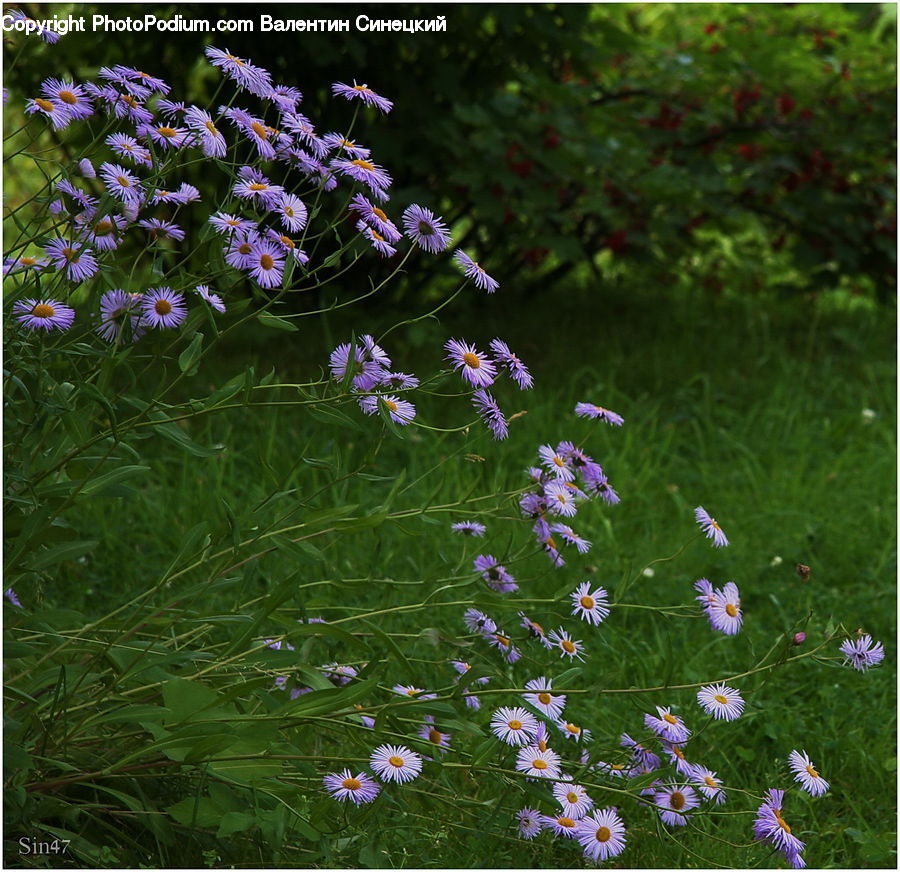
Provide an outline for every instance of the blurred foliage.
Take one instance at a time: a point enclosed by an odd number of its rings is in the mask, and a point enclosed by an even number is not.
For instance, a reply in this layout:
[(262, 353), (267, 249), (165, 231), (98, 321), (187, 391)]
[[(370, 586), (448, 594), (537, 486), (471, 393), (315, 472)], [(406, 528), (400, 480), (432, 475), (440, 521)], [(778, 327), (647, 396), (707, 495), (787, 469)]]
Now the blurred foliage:
[[(306, 96), (305, 110), (324, 132), (335, 114), (326, 83), (357, 78), (394, 100), (391, 144), (375, 155), (396, 178), (394, 201), (398, 207), (422, 198), (453, 222), (459, 242), (507, 285), (542, 290), (573, 270), (582, 278), (614, 282), (737, 292), (835, 290), (889, 300), (895, 292), (895, 83), (896, 7), (890, 4), (543, 4), (541, 5), (281, 5), (265, 11), (281, 19), (348, 18), (348, 33), (259, 33), (260, 6), (242, 4), (103, 6), (107, 15), (252, 19), (255, 32), (240, 34), (71, 34), (51, 49), (59, 66), (15, 69), (6, 84), (28, 96), (45, 76), (68, 70), (88, 76), (101, 64), (128, 63), (163, 74), (179, 93), (215, 88), (216, 78), (199, 55), (210, 41), (271, 69), (276, 80), (298, 83)], [(353, 21), (361, 13), (374, 20), (447, 18), (446, 33), (356, 32)], [(67, 12), (70, 6), (24, 4), (30, 15)], [(90, 15), (96, 8), (85, 4), (74, 13)], [(481, 161), (462, 160), (474, 150)], [(94, 69), (79, 70), (88, 56)]]

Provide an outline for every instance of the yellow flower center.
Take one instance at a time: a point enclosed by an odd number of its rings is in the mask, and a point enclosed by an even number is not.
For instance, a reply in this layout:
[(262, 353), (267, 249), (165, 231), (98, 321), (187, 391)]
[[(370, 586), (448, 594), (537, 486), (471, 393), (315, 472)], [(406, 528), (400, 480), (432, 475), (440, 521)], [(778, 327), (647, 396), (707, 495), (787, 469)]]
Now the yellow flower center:
[(672, 746), (672, 752), (675, 756), (681, 760), (685, 760), (685, 755), (678, 746)]
[(249, 254), (252, 250), (252, 245), (249, 243), (243, 243), (237, 247), (238, 253), (245, 255)]
[(518, 720), (514, 719), (508, 722), (508, 728), (512, 730), (518, 730), (522, 729), (522, 722)]
[(569, 791), (566, 795), (567, 801), (571, 804), (576, 804), (579, 800), (579, 796), (573, 792)]
[(575, 821), (570, 818), (566, 817), (559, 817), (556, 822), (561, 826), (567, 828), (571, 828), (575, 826)]
[(288, 248), (291, 249), (295, 248), (295, 243), (289, 237), (285, 236), (279, 236), (279, 240)]
[(385, 403), (389, 410), (393, 412), (397, 411), (398, 407), (397, 403), (387, 399), (385, 399)]
[(677, 724), (677, 718), (667, 712), (663, 717), (663, 719), (670, 724)]
[(543, 692), (538, 694), (538, 700), (544, 705), (548, 705), (551, 701), (552, 698), (550, 694), (545, 692)]
[(811, 765), (807, 765), (806, 770), (812, 778), (820, 778), (819, 774)]
[(121, 99), (128, 105), (133, 108), (139, 105), (138, 101), (132, 95), (120, 95)]
[(217, 129), (211, 121), (205, 121), (204, 124), (208, 131), (215, 136), (221, 135)]
[(354, 85), (353, 88), (355, 90), (362, 91), (366, 91), (371, 90), (365, 85)]
[(716, 788), (718, 785), (712, 777), (708, 776), (704, 776), (704, 781), (706, 785), (712, 788)]
[(283, 206), (283, 213), (288, 217), (294, 217), (295, 211), (289, 206)]
[(595, 607), (595, 601), (592, 597), (588, 596), (582, 596), (579, 601), (581, 605), (584, 609), (590, 610)]
[(577, 735), (581, 733), (581, 728), (573, 724), (568, 723), (565, 725), (565, 729), (572, 734)]
[(576, 650), (576, 645), (569, 640), (562, 640), (561, 645), (564, 651), (570, 654), (574, 653)]
[(53, 103), (47, 100), (40, 98), (36, 98), (34, 102), (43, 110), (46, 112), (52, 112), (56, 109)]
[(405, 765), (404, 760), (400, 757), (395, 755), (388, 758), (388, 763), (395, 768), (401, 768)]
[(75, 94), (71, 91), (67, 90), (59, 91), (58, 97), (65, 103), (69, 105), (73, 105), (77, 103), (77, 98)]
[(158, 299), (153, 306), (156, 313), (162, 316), (169, 314), (172, 310), (172, 305), (167, 299)]
[(45, 303), (40, 303), (35, 306), (32, 311), (32, 315), (39, 318), (51, 318), (55, 313), (55, 309), (51, 306)]
[(177, 134), (176, 130), (170, 127), (163, 126), (157, 128), (157, 132), (161, 135), (167, 138), (174, 138)]
[(506, 637), (498, 634), (495, 637), (500, 644), (504, 647), (508, 647), (510, 644), (510, 640)]
[(731, 618), (736, 617), (738, 613), (736, 608), (732, 603), (727, 603), (725, 607), (726, 612)]
[(374, 207), (372, 210), (373, 214), (378, 218), (383, 221), (387, 221), (388, 217), (384, 211), (377, 207)]
[(548, 768), (547, 762), (542, 759), (535, 759), (532, 763), (532, 767), (539, 770), (544, 770)]
[(436, 730), (437, 729), (431, 728), (428, 735), (430, 741), (435, 744), (440, 746), (443, 736), (443, 734)]
[(543, 753), (546, 752), (548, 746), (545, 740), (541, 739), (537, 742), (539, 750)]
[(130, 180), (126, 177), (120, 175), (116, 177), (116, 181), (123, 187), (127, 188), (131, 186)]
[(683, 793), (676, 791), (670, 795), (670, 804), (673, 809), (678, 810), (682, 809), (684, 806), (686, 801)]
[(603, 843), (607, 841), (611, 838), (611, 833), (610, 829), (605, 826), (598, 827), (598, 829), (595, 836), (597, 841)]
[(385, 241), (385, 237), (384, 237), (371, 228), (368, 229), (372, 237), (378, 241)]
[(409, 689), (405, 691), (408, 696), (412, 697), (416, 696), (419, 692), (417, 689), (413, 688), (409, 688)]
[(728, 703), (728, 699), (724, 696), (717, 693), (714, 697), (715, 701), (723, 705)]
[(358, 779), (351, 777), (344, 779), (341, 783), (342, 787), (349, 790), (359, 790), (362, 786), (361, 782)]
[(354, 142), (346, 139), (342, 139), (340, 143), (342, 147), (352, 148), (356, 147)]
[(374, 172), (375, 168), (371, 162), (361, 159), (356, 159), (351, 162), (356, 165), (365, 171)]
[(271, 270), (274, 266), (274, 259), (267, 253), (263, 253), (260, 258), (260, 266), (265, 270)]
[(480, 368), (481, 364), (478, 356), (470, 352), (463, 353), (463, 360), (466, 366), (471, 368), (476, 369)]
[(71, 263), (77, 263), (80, 259), (80, 254), (74, 249), (70, 247), (64, 247), (61, 252), (67, 261)]
[(565, 467), (565, 463), (559, 456), (553, 456), (553, 462), (557, 467), (561, 468)]
[(20, 264), (24, 266), (30, 266), (36, 264), (36, 258), (32, 257), (25, 256), (20, 259)]
[(268, 189), (268, 185), (261, 183), (256, 182), (252, 183), (248, 186), (250, 191), (260, 191)]
[(265, 127), (257, 122), (252, 122), (250, 126), (254, 133), (256, 133), (261, 139), (266, 140), (268, 137), (268, 132)]

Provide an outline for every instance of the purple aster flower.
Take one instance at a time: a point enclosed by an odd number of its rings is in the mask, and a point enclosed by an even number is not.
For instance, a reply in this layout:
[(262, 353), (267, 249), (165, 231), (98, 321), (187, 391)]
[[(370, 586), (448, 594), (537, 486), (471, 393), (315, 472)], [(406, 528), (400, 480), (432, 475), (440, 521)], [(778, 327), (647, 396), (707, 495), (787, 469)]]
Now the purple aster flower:
[(568, 482), (574, 480), (575, 474), (569, 464), (568, 460), (557, 452), (549, 445), (544, 445), (540, 447), (538, 452), (541, 462), (554, 477), (559, 481)]
[(524, 699), (546, 716), (554, 720), (558, 719), (561, 715), (566, 703), (566, 695), (552, 695), (552, 680), (542, 676), (524, 683), (525, 690), (529, 692), (523, 694)]
[(716, 804), (720, 804), (724, 802), (726, 798), (725, 792), (721, 785), (721, 781), (715, 772), (701, 765), (693, 765), (688, 777), (690, 778), (692, 784), (708, 799), (714, 800)]
[(518, 589), (518, 585), (512, 575), (491, 555), (478, 555), (474, 560), (473, 565), (474, 571), (481, 573), (482, 577), (490, 588), (500, 593), (512, 592)]
[(231, 54), (227, 49), (222, 50), (209, 45), (204, 51), (212, 65), (218, 67), (225, 76), (236, 82), (238, 86), (257, 96), (265, 98), (271, 94), (273, 88), (270, 74), (265, 70), (254, 65), (249, 61)]
[(348, 665), (342, 665), (335, 662), (324, 664), (321, 668), (324, 676), (336, 686), (345, 686), (350, 683), (352, 679), (357, 677), (358, 671), (355, 667)]
[(461, 370), (461, 374), (464, 379), (477, 388), (490, 386), (493, 382), (496, 375), (496, 368), (487, 356), (477, 351), (474, 345), (469, 345), (463, 341), (451, 339), (446, 342), (444, 347), (448, 352), (446, 359), (452, 363), (454, 369)]
[(496, 363), (506, 367), (510, 375), (522, 391), (533, 387), (533, 378), (528, 369), (516, 355), (512, 353), (506, 343), (497, 338), (490, 342), (490, 347), (494, 354)]
[(492, 647), (497, 648), (501, 653), (506, 661), (511, 664), (516, 662), (520, 659), (521, 655), (519, 651), (512, 643), (509, 637), (499, 628), (492, 631), (484, 631), (483, 636), (484, 640)]
[(805, 751), (792, 750), (789, 755), (788, 761), (791, 769), (794, 774), (794, 780), (800, 783), (803, 790), (815, 797), (821, 796), (829, 790), (829, 784), (817, 771)]
[(475, 521), (464, 521), (451, 524), (451, 531), (457, 532), (474, 537), (480, 537), (484, 536), (486, 529), (485, 525)]
[(620, 426), (624, 423), (624, 419), (616, 413), (595, 404), (584, 402), (579, 402), (576, 406), (575, 411), (576, 415), (595, 419), (598, 418), (605, 421), (611, 425)]
[(411, 403), (394, 396), (377, 394), (360, 398), (359, 404), (363, 412), (368, 415), (375, 415), (381, 407), (386, 410), (393, 422), (402, 425), (408, 425), (416, 416), (415, 406)]
[(178, 150), (194, 142), (194, 134), (185, 128), (178, 128), (165, 125), (139, 125), (137, 129), (138, 135), (150, 139), (158, 145), (165, 151), (170, 149)]
[(252, 220), (238, 217), (220, 211), (209, 217), (208, 221), (215, 229), (218, 233), (229, 234), (233, 233), (239, 230), (256, 230), (256, 225)]
[(494, 632), (497, 628), (495, 622), (488, 616), (484, 613), (474, 608), (468, 608), (464, 614), (463, 621), (466, 627), (472, 632)]
[(356, 229), (370, 242), (373, 248), (386, 258), (396, 254), (397, 249), (389, 243), (385, 237), (372, 227), (368, 226), (363, 220), (356, 223)]
[(796, 862), (801, 861), (800, 854), (806, 845), (793, 834), (790, 826), (785, 820), (782, 814), (784, 791), (775, 789), (770, 789), (763, 804), (759, 806), (753, 828), (755, 838), (780, 850), (795, 868), (803, 868)]
[(384, 194), (386, 188), (390, 187), (392, 183), (392, 178), (383, 167), (368, 160), (362, 159), (335, 159), (330, 162), (329, 167), (357, 181), (364, 183), (371, 190), (380, 194)]
[(713, 628), (727, 635), (736, 634), (740, 630), (742, 623), (742, 614), (738, 586), (732, 582), (727, 582), (722, 589), (715, 591), (716, 599), (708, 603), (706, 610), (708, 617)]
[(869, 634), (864, 634), (855, 640), (848, 639), (843, 642), (839, 649), (845, 656), (844, 665), (850, 665), (858, 671), (865, 671), (869, 668), (875, 666), (883, 661), (885, 654), (882, 642), (874, 642)]
[(384, 781), (395, 781), (399, 783), (405, 783), (414, 779), (420, 774), (422, 767), (422, 761), (420, 756), (404, 746), (381, 745), (373, 751), (370, 757), (370, 764), (376, 775)]
[(275, 287), (282, 283), (284, 264), (284, 253), (280, 248), (269, 241), (264, 239), (257, 239), (252, 245), (252, 251), (249, 256), (250, 264), (247, 268), (252, 276), (261, 287), (270, 288)]
[(329, 361), (332, 377), (335, 381), (343, 382), (348, 373), (348, 366), (353, 375), (351, 386), (358, 391), (369, 391), (381, 382), (391, 362), (389, 358), (370, 335), (364, 335), (356, 342), (352, 365), (350, 361), (351, 343), (343, 343), (331, 352)]
[(549, 641), (541, 624), (531, 619), (523, 612), (517, 612), (518, 615), (521, 619), (520, 626), (527, 630), (531, 637), (538, 640), (548, 650), (553, 648), (553, 643)]
[(561, 815), (557, 817), (549, 816), (544, 816), (543, 821), (544, 827), (553, 831), (554, 835), (565, 838), (574, 839), (577, 831), (578, 821), (566, 815)]
[(476, 287), (489, 293), (495, 292), (499, 287), (499, 282), (489, 276), (483, 268), (460, 249), (453, 254), (453, 259), (462, 270), (465, 276), (474, 280)]
[(562, 657), (576, 658), (583, 661), (583, 648), (581, 640), (573, 640), (566, 630), (561, 627), (556, 630), (552, 631), (548, 634), (549, 641), (559, 650)]
[(608, 595), (603, 586), (591, 591), (590, 582), (584, 582), (570, 595), (573, 605), (573, 614), (594, 625), (599, 625), (610, 613), (608, 606)]
[(57, 238), (45, 246), (44, 249), (54, 267), (64, 271), (66, 278), (77, 283), (98, 273), (99, 267), (89, 248), (84, 247), (79, 243)]
[(620, 746), (630, 749), (636, 766), (643, 770), (653, 771), (661, 766), (661, 761), (659, 756), (645, 748), (645, 747), (631, 738), (627, 733), (623, 733), (620, 738)]
[(144, 295), (140, 304), (143, 315), (142, 322), (152, 328), (171, 328), (179, 326), (188, 317), (183, 294), (173, 291), (168, 287), (150, 288)]
[(543, 751), (534, 746), (527, 746), (520, 749), (517, 754), (516, 765), (517, 771), (525, 773), (528, 778), (559, 778), (560, 774), (559, 768), (561, 759), (557, 753), (548, 748)]
[(482, 389), (477, 389), (472, 396), (472, 403), (484, 422), (491, 431), (495, 440), (502, 440), (508, 438), (508, 424), (498, 404), (490, 393)]
[(626, 845), (626, 829), (623, 822), (619, 816), (616, 808), (608, 807), (593, 812), (579, 820), (575, 832), (575, 837), (584, 850), (584, 857), (594, 862), (602, 862), (623, 852)]
[(208, 285), (204, 284), (197, 285), (195, 290), (212, 308), (221, 313), (225, 313), (226, 307), (220, 295), (212, 292)]
[(372, 802), (377, 796), (380, 790), (379, 785), (364, 773), (360, 772), (355, 776), (351, 775), (351, 770), (345, 768), (343, 771), (326, 775), (323, 779), (325, 788), (333, 798), (339, 801), (345, 801), (350, 800), (358, 806), (364, 803)]
[(47, 257), (40, 257), (20, 255), (16, 257), (9, 257), (3, 260), (3, 275), (12, 274), (24, 271), (32, 270), (37, 272), (48, 266), (50, 262)]
[(451, 235), (445, 223), (428, 209), (418, 205), (411, 205), (404, 212), (402, 218), (405, 234), (420, 247), (431, 253), (437, 253), (447, 248), (451, 240)]
[(695, 508), (695, 517), (706, 537), (713, 540), (714, 547), (726, 547), (729, 543), (728, 539), (715, 519), (710, 516), (702, 506)]
[(286, 257), (290, 256), (296, 264), (305, 265), (309, 262), (309, 257), (302, 250), (297, 247), (297, 243), (289, 237), (270, 228), (265, 231), (266, 238), (272, 241), (284, 251)]
[(220, 158), (225, 156), (227, 149), (227, 144), (221, 131), (216, 127), (210, 114), (196, 106), (191, 105), (184, 113), (184, 122), (187, 127), (194, 135), (194, 144), (199, 143), (204, 155), (215, 158)]
[(583, 728), (573, 723), (560, 719), (554, 723), (560, 731), (567, 738), (573, 739), (577, 742), (590, 740), (591, 735), (591, 731)]
[(350, 208), (357, 213), (364, 222), (373, 228), (390, 243), (397, 243), (403, 236), (394, 224), (383, 210), (372, 204), (363, 194), (358, 194), (350, 201)]
[(365, 84), (357, 84), (354, 79), (354, 84), (351, 86), (339, 82), (332, 85), (332, 94), (336, 96), (341, 96), (348, 100), (360, 99), (367, 105), (374, 106), (383, 113), (389, 113), (393, 107), (393, 103), (389, 100), (379, 95)]
[(17, 321), (31, 330), (44, 330), (48, 332), (55, 330), (64, 331), (70, 328), (74, 321), (75, 313), (73, 309), (56, 300), (51, 299), (41, 300), (27, 298), (14, 303), (12, 311)]
[(172, 88), (162, 79), (132, 67), (117, 64), (113, 68), (113, 72), (121, 78), (119, 80), (126, 82), (137, 83), (141, 92), (149, 96), (150, 93), (157, 92), (164, 94), (168, 94)]
[(16, 607), (23, 608), (23, 607), (16, 593), (11, 586), (4, 591), (4, 595), (9, 602)]
[(293, 194), (283, 193), (275, 210), (279, 216), (282, 226), (293, 233), (301, 231), (306, 225), (308, 217), (307, 208), (299, 198)]
[(121, 240), (121, 232), (125, 224), (118, 216), (112, 215), (103, 216), (98, 218), (94, 210), (90, 209), (75, 216), (73, 220), (76, 224), (81, 225), (82, 229), (79, 235), (80, 240), (88, 243), (99, 250), (113, 250), (117, 248)]
[(183, 101), (173, 101), (166, 99), (159, 99), (156, 104), (156, 110), (164, 117), (173, 119), (178, 118), (185, 118), (191, 109), (197, 110), (199, 108), (191, 105), (190, 110)]
[(73, 119), (64, 105), (58, 101), (39, 97), (37, 98), (29, 99), (26, 105), (25, 112), (28, 114), (40, 113), (49, 119), (54, 129), (64, 129)]
[(96, 171), (91, 161), (87, 158), (82, 158), (78, 163), (79, 170), (84, 178), (96, 178)]
[(281, 112), (294, 112), (303, 98), (302, 92), (295, 87), (284, 85), (273, 86), (266, 98), (275, 104)]
[(188, 183), (182, 182), (177, 191), (180, 203), (184, 204), (195, 201), (199, 201), (201, 199), (199, 190), (194, 186)]
[(561, 781), (553, 784), (552, 789), (553, 796), (560, 805), (563, 814), (574, 819), (581, 819), (594, 805), (593, 801), (581, 785)]
[(741, 716), (745, 703), (740, 693), (735, 689), (727, 686), (722, 683), (702, 687), (697, 695), (698, 702), (704, 709), (706, 713), (711, 715), (718, 720), (732, 721)]
[(417, 735), (421, 738), (431, 743), (440, 749), (444, 750), (450, 746), (450, 734), (444, 733), (438, 730), (435, 725), (434, 717), (430, 715), (426, 715), (424, 719), (424, 723), (419, 729)]
[(150, 152), (133, 137), (122, 133), (115, 133), (106, 137), (106, 142), (115, 153), (120, 157), (130, 160), (136, 164), (143, 164), (148, 166), (152, 166), (152, 160)]
[(225, 262), (236, 269), (251, 269), (253, 265), (254, 245), (260, 238), (254, 226), (250, 228), (239, 230), (229, 238), (225, 254)]
[(327, 133), (322, 136), (322, 141), (328, 150), (336, 150), (345, 152), (352, 158), (356, 158), (369, 159), (371, 150), (346, 138), (343, 134), (337, 133)]
[(573, 491), (563, 482), (553, 481), (545, 485), (544, 491), (549, 513), (572, 517), (578, 512)]
[(185, 239), (185, 232), (174, 223), (155, 218), (138, 221), (138, 225), (148, 230), (151, 240), (168, 239), (179, 241)]
[(267, 178), (259, 174), (254, 176), (245, 176), (241, 178), (233, 185), (232, 192), (237, 196), (243, 199), (247, 199), (267, 210), (277, 209), (280, 201), (285, 192), (282, 186), (271, 184)]
[(34, 20), (27, 16), (20, 9), (13, 9), (6, 13), (14, 21), (22, 21), (33, 25), (30, 29), (25, 32), (31, 35), (38, 35), (46, 44), (54, 44), (58, 42), (61, 37), (59, 33), (47, 27), (39, 28)]
[(663, 787), (654, 794), (654, 802), (660, 810), (660, 816), (663, 822), (671, 826), (683, 826), (687, 824), (686, 812), (699, 806), (700, 802), (694, 789), (688, 785), (670, 784)]
[(685, 743), (674, 742), (664, 739), (660, 739), (663, 751), (668, 759), (669, 763), (675, 766), (677, 772), (684, 777), (690, 777), (693, 772), (693, 765), (687, 759), (684, 751)]
[(138, 177), (121, 166), (104, 162), (100, 168), (100, 174), (109, 193), (114, 197), (126, 203), (139, 203), (143, 197), (144, 190)]
[(650, 714), (644, 714), (644, 724), (661, 737), (671, 742), (678, 743), (686, 742), (690, 735), (690, 731), (683, 723), (679, 717), (671, 714), (670, 708), (657, 706), (658, 717)]
[(579, 553), (587, 553), (592, 546), (591, 542), (583, 538), (567, 525), (560, 523), (553, 523), (549, 528), (551, 532), (559, 534), (562, 539), (566, 544), (575, 546)]
[(523, 839), (530, 840), (540, 833), (543, 827), (542, 822), (542, 815), (536, 810), (529, 808), (523, 808), (516, 814), (518, 832)]
[(114, 289), (106, 292), (102, 295), (99, 306), (100, 312), (100, 322), (96, 330), (105, 341), (112, 343), (119, 343), (126, 325), (130, 319), (131, 333), (131, 339), (136, 340), (143, 332), (141, 326), (141, 315), (138, 311), (139, 307), (139, 296), (130, 294), (120, 289)]

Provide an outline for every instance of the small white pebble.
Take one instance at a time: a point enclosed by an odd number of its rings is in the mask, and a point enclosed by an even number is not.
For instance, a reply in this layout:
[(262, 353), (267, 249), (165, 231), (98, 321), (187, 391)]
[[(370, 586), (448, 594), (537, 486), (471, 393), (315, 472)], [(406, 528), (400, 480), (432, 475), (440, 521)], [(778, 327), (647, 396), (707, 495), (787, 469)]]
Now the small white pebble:
[(776, 555), (771, 559), (770, 565), (774, 567), (780, 565), (783, 561), (782, 556)]
[(873, 421), (877, 417), (877, 413), (873, 409), (869, 408), (864, 408), (861, 413), (863, 420), (867, 422)]
[(655, 573), (652, 567), (647, 567), (641, 572), (644, 577), (650, 578), (654, 577)]

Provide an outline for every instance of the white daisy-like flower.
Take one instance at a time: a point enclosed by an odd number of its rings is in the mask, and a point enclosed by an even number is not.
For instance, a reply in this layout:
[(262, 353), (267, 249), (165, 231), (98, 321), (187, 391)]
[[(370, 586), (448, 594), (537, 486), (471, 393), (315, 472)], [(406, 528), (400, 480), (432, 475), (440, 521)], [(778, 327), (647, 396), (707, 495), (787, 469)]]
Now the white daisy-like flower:
[(422, 767), (422, 761), (420, 756), (404, 746), (394, 746), (385, 744), (380, 746), (373, 751), (370, 757), (370, 765), (377, 775), (384, 781), (394, 781), (403, 783), (413, 780), (420, 774)]
[(502, 707), (495, 712), (491, 720), (490, 726), (492, 731), (497, 738), (513, 746), (523, 746), (534, 740), (538, 727), (537, 719), (525, 709), (520, 707)]

